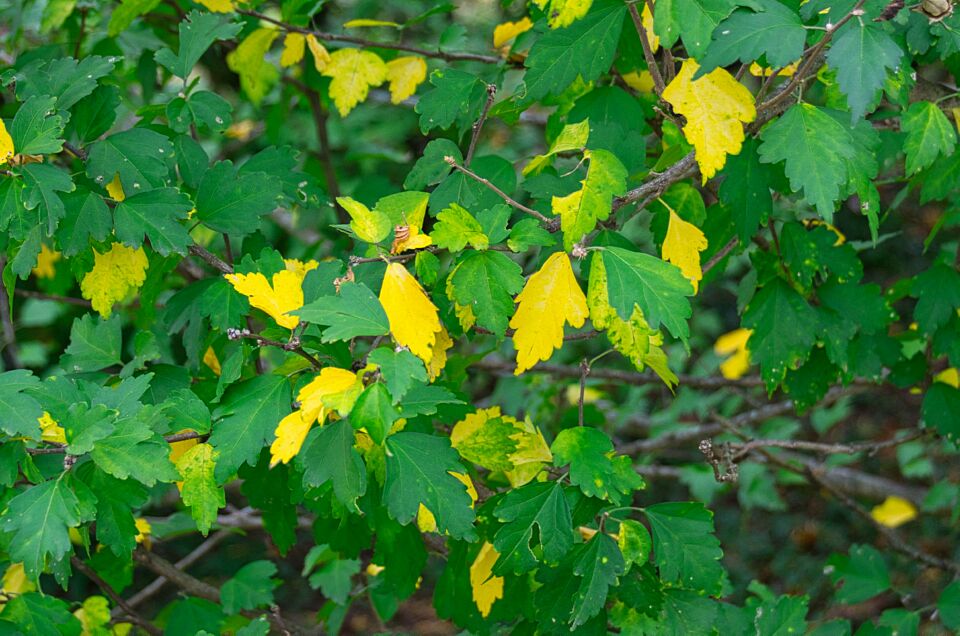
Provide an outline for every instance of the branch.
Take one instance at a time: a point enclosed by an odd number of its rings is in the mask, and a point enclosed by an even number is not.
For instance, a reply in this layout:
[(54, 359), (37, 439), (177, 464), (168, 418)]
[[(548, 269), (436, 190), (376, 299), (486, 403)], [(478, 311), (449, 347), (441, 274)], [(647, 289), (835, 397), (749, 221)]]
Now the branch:
[(731, 449), (735, 451), (731, 458), (732, 461), (738, 461), (758, 448), (775, 448), (812, 451), (821, 454), (856, 454), (864, 452), (872, 455), (884, 449), (900, 445), (924, 436), (926, 431), (917, 430), (903, 437), (876, 442), (836, 443), (826, 443), (802, 440), (764, 439), (754, 439), (741, 444), (731, 444)]
[(314, 120), (319, 146), (319, 154), (320, 162), (323, 168), (327, 185), (327, 192), (331, 199), (339, 222), (343, 223), (350, 222), (346, 212), (337, 201), (341, 194), (332, 155), (327, 125), (327, 114), (317, 91), (306, 87), (304, 93), (309, 102)]
[(535, 217), (545, 224), (550, 231), (556, 231), (559, 227), (558, 219), (550, 219), (538, 211), (531, 208), (516, 201), (486, 178), (480, 176), (469, 169), (457, 163), (455, 159), (451, 156), (446, 156), (444, 159), (450, 166), (485, 186), (499, 196), (507, 203), (516, 209)]
[(212, 267), (225, 274), (233, 273), (234, 270), (232, 266), (207, 250), (203, 247), (197, 244), (193, 244), (189, 246), (189, 253), (198, 257)]
[(473, 124), (472, 131), (472, 135), (467, 154), (464, 160), (464, 166), (469, 167), (473, 158), (476, 146), (480, 133), (495, 99), (497, 89), (495, 84), (488, 84), (486, 87), (487, 97), (479, 119)]
[(286, 31), (300, 33), (306, 35), (311, 34), (319, 40), (330, 42), (339, 42), (353, 44), (366, 48), (378, 48), (403, 51), (450, 62), (457, 61), (473, 61), (488, 64), (498, 65), (503, 61), (499, 57), (467, 52), (447, 52), (439, 50), (429, 50), (400, 43), (380, 42), (358, 37), (313, 30), (297, 26), (271, 17), (259, 12), (251, 10), (238, 9), (236, 13), (256, 18), (280, 27)]
[(162, 635), (163, 631), (141, 616), (136, 611), (129, 603), (116, 593), (112, 586), (99, 576), (96, 572), (77, 556), (71, 556), (71, 563), (73, 567), (82, 573), (99, 587), (126, 615), (132, 622), (151, 634), (158, 636)]
[[(171, 443), (193, 439), (200, 439), (208, 437), (208, 433), (199, 433), (194, 431), (190, 431), (167, 436), (163, 437), (166, 442)], [(63, 454), (67, 452), (67, 445), (52, 446), (36, 448), (26, 448), (27, 454), (34, 455)]]
[(16, 288), (14, 294), (21, 297), (60, 302), (86, 308), (92, 308), (92, 303), (88, 300), (80, 298), (69, 297), (53, 294), (48, 294), (38, 291), (28, 290)]
[(308, 361), (315, 370), (320, 370), (323, 366), (321, 362), (315, 357), (304, 350), (299, 337), (293, 332), (289, 341), (285, 342), (278, 341), (267, 338), (255, 333), (251, 333), (248, 329), (239, 330), (231, 328), (227, 330), (227, 336), (229, 340), (246, 339), (250, 339), (255, 340), (258, 346), (267, 346), (279, 348), (286, 351), (295, 353)]
[(628, 9), (641, 43), (645, 60), (652, 77), (655, 91), (657, 96), (662, 98), (662, 94), (665, 89), (665, 82), (656, 63), (650, 42), (642, 22), (642, 18), (637, 8), (635, 3), (628, 3)]

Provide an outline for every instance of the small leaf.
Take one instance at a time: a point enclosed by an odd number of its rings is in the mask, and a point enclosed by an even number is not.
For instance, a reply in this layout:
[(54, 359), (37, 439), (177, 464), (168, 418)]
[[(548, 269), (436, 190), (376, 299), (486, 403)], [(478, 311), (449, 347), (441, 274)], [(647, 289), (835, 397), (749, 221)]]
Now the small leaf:
[(280, 579), (271, 578), (278, 572), (276, 566), (269, 561), (262, 560), (251, 562), (240, 568), (233, 577), (223, 584), (220, 590), (220, 599), (226, 613), (234, 614), (244, 610), (251, 610), (261, 606), (270, 605), (273, 601), (273, 590), (280, 585)]
[(356, 105), (366, 100), (370, 88), (380, 86), (388, 78), (388, 68), (381, 58), (371, 51), (355, 48), (345, 48), (334, 51), (322, 72), (324, 76), (332, 78), (329, 89), (330, 95), (342, 117), (346, 117)]
[(200, 532), (205, 536), (217, 518), (217, 511), (226, 505), (224, 489), (217, 485), (214, 475), (216, 462), (218, 454), (210, 444), (202, 443), (194, 446), (185, 452), (179, 459), (176, 465), (182, 479), (181, 497), (185, 505), (188, 506)]

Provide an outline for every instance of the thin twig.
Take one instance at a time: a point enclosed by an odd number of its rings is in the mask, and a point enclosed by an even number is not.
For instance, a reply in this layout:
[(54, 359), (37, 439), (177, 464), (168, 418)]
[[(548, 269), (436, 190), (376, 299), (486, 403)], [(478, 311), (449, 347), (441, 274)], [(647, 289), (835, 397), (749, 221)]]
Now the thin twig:
[(86, 308), (90, 308), (92, 305), (90, 301), (82, 298), (69, 297), (53, 294), (49, 294), (38, 291), (15, 288), (14, 294), (21, 297), (42, 300), (58, 302), (64, 303)]
[(918, 430), (902, 437), (876, 442), (828, 443), (800, 440), (764, 439), (753, 439), (741, 444), (732, 444), (731, 449), (736, 452), (730, 457), (734, 461), (738, 461), (758, 448), (775, 448), (812, 451), (822, 454), (857, 454), (863, 452), (874, 454), (884, 449), (897, 446), (925, 436), (925, 431)]
[(233, 273), (234, 270), (232, 266), (207, 250), (198, 244), (189, 245), (189, 251), (192, 255), (196, 256), (217, 270), (225, 274)]
[(586, 379), (590, 372), (590, 364), (587, 358), (584, 358), (580, 364), (580, 372), (581, 370), (579, 385), (578, 410), (578, 426), (583, 428), (584, 422), (584, 407), (585, 397)]
[(469, 167), (472, 161), (480, 133), (495, 99), (497, 89), (495, 84), (488, 84), (486, 88), (487, 98), (485, 102), (479, 119), (473, 125), (472, 130), (472, 134), (467, 154), (464, 160), (464, 166)]
[(548, 226), (551, 231), (555, 231), (559, 226), (556, 219), (550, 219), (538, 211), (528, 207), (516, 201), (490, 181), (458, 163), (455, 158), (451, 156), (443, 158), (450, 166), (485, 186), (499, 196), (507, 203), (516, 209), (533, 216)]
[(665, 89), (665, 83), (655, 59), (650, 42), (642, 22), (642, 17), (637, 9), (636, 4), (632, 2), (628, 4), (628, 9), (641, 43), (645, 60), (646, 62), (654, 84), (654, 89), (658, 97), (661, 97)]
[(88, 153), (84, 149), (76, 147), (71, 144), (67, 142), (62, 143), (62, 147), (75, 157), (82, 161), (86, 161), (88, 157)]
[[(66, 445), (58, 445), (47, 446), (36, 448), (27, 448), (26, 451), (31, 455), (40, 455), (63, 454), (67, 452), (68, 448)], [(200, 433), (193, 431), (189, 431), (163, 437), (166, 442), (171, 443), (193, 439), (202, 439), (207, 437), (208, 433)]]
[(320, 162), (323, 168), (328, 192), (340, 223), (345, 223), (349, 221), (347, 213), (337, 201), (341, 194), (333, 159), (327, 126), (327, 114), (317, 91), (309, 88), (305, 93), (310, 105), (316, 130), (319, 146), (319, 152)]
[(126, 615), (129, 620), (151, 634), (158, 636), (164, 634), (162, 630), (138, 614), (134, 608), (113, 589), (111, 585), (107, 582), (82, 560), (75, 556), (71, 556), (71, 562), (72, 566), (83, 574), (99, 587)]
[(79, 8), (80, 14), (81, 14), (78, 37), (75, 45), (73, 57), (79, 60), (82, 45), (85, 35), (88, 10), (88, 7), (84, 6)]
[(309, 362), (315, 370), (320, 370), (323, 366), (321, 362), (315, 357), (304, 350), (298, 339), (292, 339), (287, 343), (270, 339), (255, 333), (234, 332), (234, 336), (228, 333), (228, 337), (254, 340), (259, 347), (273, 347), (282, 349), (282, 350), (295, 353)]
[(739, 241), (738, 237), (734, 236), (717, 253), (712, 256), (704, 266), (702, 272), (704, 276), (710, 271), (725, 257), (738, 245)]

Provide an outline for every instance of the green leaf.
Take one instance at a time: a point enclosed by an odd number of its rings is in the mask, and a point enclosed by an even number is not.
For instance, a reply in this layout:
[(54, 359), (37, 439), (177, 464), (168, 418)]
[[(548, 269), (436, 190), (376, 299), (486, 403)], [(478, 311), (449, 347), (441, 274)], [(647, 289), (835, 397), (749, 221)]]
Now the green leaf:
[(476, 535), (473, 525), (475, 515), (465, 485), (448, 473), (464, 471), (457, 454), (451, 447), (448, 439), (416, 432), (401, 432), (387, 438), (386, 478), (384, 486), (384, 498), (390, 516), (403, 524), (409, 523), (416, 515), (421, 503), (435, 516), (438, 532), (448, 532), (452, 537), (474, 540)]
[(960, 390), (943, 382), (934, 382), (927, 390), (923, 400), (921, 413), (925, 425), (934, 427), (937, 431), (955, 445), (960, 446), (960, 421), (957, 416), (960, 411)]
[[(556, 437), (551, 447), (556, 468), (570, 464), (569, 475), (571, 483), (579, 487), (586, 496), (601, 498), (616, 502), (644, 484), (642, 478), (630, 468), (630, 459), (622, 456), (615, 461), (610, 458), (614, 451), (613, 444), (607, 435), (596, 429), (588, 427), (576, 427), (563, 430)], [(625, 472), (617, 467), (625, 459), (629, 470)]]
[(440, 212), (437, 216), (437, 222), (430, 235), (435, 245), (440, 248), (452, 251), (462, 251), (468, 243), (477, 250), (486, 250), (489, 245), (489, 239), (484, 233), (480, 224), (470, 212), (457, 203), (451, 203), (449, 207)]
[(869, 21), (854, 19), (844, 25), (830, 47), (826, 57), (828, 66), (837, 71), (837, 81), (847, 100), (853, 121), (859, 119), (865, 114), (887, 78), (889, 69), (894, 70), (899, 65), (903, 52), (893, 39), (880, 27)]
[(354, 430), (346, 420), (340, 420), (311, 430), (296, 460), (304, 466), (303, 481), (305, 487), (318, 487), (330, 481), (337, 499), (344, 505), (351, 509), (356, 509), (356, 500), (366, 492), (367, 481), (366, 469), (360, 455), (354, 447)]
[(66, 371), (75, 373), (95, 371), (111, 366), (122, 364), (121, 355), (121, 320), (117, 315), (106, 321), (89, 313), (73, 321), (70, 336), (70, 343), (61, 360), (61, 365)]
[(188, 247), (193, 242), (184, 226), (180, 221), (185, 219), (194, 206), (189, 197), (175, 188), (163, 187), (129, 196), (114, 209), (117, 238), (133, 248), (143, 245), (145, 235), (149, 239), (151, 247), (163, 256), (174, 252), (185, 255)]
[(515, 252), (526, 252), (533, 246), (551, 247), (556, 243), (551, 234), (538, 223), (540, 222), (535, 219), (521, 219), (511, 227), (509, 238), (507, 242), (509, 249)]
[(674, 337), (686, 342), (689, 335), (687, 320), (693, 312), (686, 297), (694, 294), (693, 287), (677, 267), (653, 256), (616, 247), (605, 247), (602, 253), (607, 276), (609, 302), (623, 320), (628, 321), (633, 313), (635, 305), (640, 307), (650, 328), (657, 329), (662, 323)]
[(957, 140), (953, 125), (937, 105), (926, 101), (912, 103), (903, 114), (901, 121), (901, 130), (907, 134), (903, 145), (906, 156), (906, 173), (912, 174), (932, 165), (938, 157), (948, 157), (953, 153)]
[(618, 546), (627, 564), (641, 566), (645, 564), (649, 557), (652, 545), (652, 540), (649, 532), (645, 526), (639, 522), (629, 519), (620, 520), (620, 529), (618, 535)]
[(99, 469), (90, 461), (78, 467), (77, 475), (96, 496), (96, 537), (100, 543), (110, 547), (113, 553), (122, 558), (128, 558), (136, 546), (136, 537), (140, 531), (136, 527), (133, 511), (141, 507), (147, 500), (148, 490), (140, 483), (131, 479), (121, 480), (111, 476)]
[(955, 630), (960, 629), (960, 581), (954, 581), (943, 590), (937, 603), (937, 607), (941, 621), (947, 628)]
[(779, 597), (775, 600), (766, 602), (756, 609), (754, 617), (754, 624), (757, 634), (768, 636), (787, 636), (807, 633), (807, 623), (805, 619), (808, 609), (809, 598), (805, 596), (789, 596), (785, 595)]
[(454, 269), (451, 278), (453, 298), (457, 304), (471, 307), (478, 325), (489, 330), (501, 338), (504, 336), (514, 305), (513, 297), (522, 290), (524, 283), (521, 267), (501, 252), (493, 251), (471, 252), (464, 255)]
[(0, 615), (0, 620), (8, 625), (12, 623), (15, 627), (13, 631), (6, 631), (6, 625), (0, 622), (0, 631), (6, 634), (24, 634), (50, 636), (80, 636), (83, 628), (80, 620), (71, 613), (67, 603), (50, 595), (45, 595), (40, 592), (11, 595), (11, 599), (5, 604)]
[(172, 144), (166, 136), (146, 128), (137, 127), (111, 135), (93, 145), (90, 149), (86, 167), (88, 176), (104, 188), (118, 173), (124, 192), (128, 197), (153, 188), (165, 186), (169, 175), (168, 160), (173, 157), (174, 149)]
[(624, 573), (625, 563), (617, 543), (603, 532), (597, 532), (590, 541), (580, 547), (574, 559), (574, 568), (573, 573), (581, 579), (577, 594), (574, 601), (571, 629), (575, 629), (600, 612), (606, 603), (609, 588), (618, 584), (619, 576)]
[(547, 562), (557, 562), (566, 555), (573, 545), (573, 526), (570, 508), (561, 485), (554, 482), (532, 482), (522, 487), (508, 492), (494, 510), (494, 514), (504, 524), (496, 533), (493, 540), (494, 547), (501, 555), (494, 568), (494, 574), (514, 573), (521, 574), (535, 568), (538, 560), (531, 549), (535, 525), (538, 532), (538, 543), (542, 549), (543, 559)]
[(700, 503), (686, 502), (656, 504), (645, 509), (645, 514), (651, 526), (655, 558), (662, 579), (667, 582), (675, 582), (687, 588), (713, 595), (720, 593), (724, 575), (723, 569), (719, 561), (723, 554), (719, 543), (714, 534), (713, 514)]
[(161, 48), (155, 55), (156, 61), (164, 66), (175, 75), (185, 80), (199, 59), (215, 40), (229, 40), (240, 32), (242, 24), (231, 22), (229, 16), (213, 13), (205, 13), (194, 10), (179, 24), (179, 49), (176, 55), (168, 48)]
[(547, 152), (536, 156), (524, 167), (522, 172), (526, 176), (532, 173), (537, 174), (550, 165), (554, 156), (560, 153), (575, 151), (583, 151), (587, 144), (590, 133), (590, 123), (588, 118), (576, 123), (566, 124), (553, 140)]
[(110, 37), (115, 37), (125, 30), (140, 16), (150, 12), (160, 4), (161, 0), (121, 0), (120, 5), (115, 8), (111, 14), (107, 28), (107, 32)]
[(23, 436), (33, 439), (38, 440), (41, 432), (38, 419), (44, 413), (41, 405), (29, 392), (40, 387), (40, 381), (29, 370), (9, 370), (0, 374), (0, 410), (4, 415), (0, 420), (0, 430), (12, 437)]
[(189, 448), (177, 461), (176, 467), (183, 483), (180, 490), (183, 503), (190, 508), (191, 515), (201, 533), (206, 536), (211, 526), (216, 522), (218, 510), (226, 505), (224, 489), (217, 485), (214, 474), (218, 454), (210, 444), (202, 443)]
[(744, 142), (741, 152), (737, 155), (729, 156), (723, 170), (724, 178), (720, 186), (720, 195), (725, 207), (731, 211), (738, 235), (742, 244), (748, 243), (759, 227), (769, 216), (773, 209), (770, 185), (773, 181), (775, 172), (771, 165), (760, 162), (757, 152), (758, 146), (756, 139), (748, 138)]
[(308, 580), (311, 588), (321, 590), (325, 597), (340, 605), (345, 605), (352, 591), (352, 577), (359, 573), (362, 563), (356, 559), (340, 559), (327, 545), (318, 545), (312, 547), (305, 558), (302, 576), (309, 576)]
[(68, 529), (78, 527), (81, 523), (92, 519), (95, 513), (89, 502), (78, 498), (68, 472), (63, 472), (59, 477), (28, 488), (10, 500), (2, 522), (2, 530), (12, 536), (8, 548), (10, 560), (23, 563), (25, 571), (29, 578), (35, 581), (48, 565), (65, 557), (72, 550)]
[(293, 489), (299, 490), (293, 483), (295, 477), (287, 466), (282, 464), (271, 467), (269, 450), (264, 448), (256, 464), (246, 464), (240, 467), (238, 475), (242, 482), (240, 489), (242, 495), (246, 497), (249, 505), (261, 511), (264, 526), (280, 553), (284, 554), (297, 542), (298, 516), (298, 508), (294, 501)]
[[(460, 131), (466, 130), (473, 122), (486, 97), (485, 84), (475, 75), (453, 68), (448, 67), (443, 69), (434, 70), (429, 77), (429, 82), (434, 88), (424, 93), (413, 108), (420, 116), (420, 129), (425, 134), (434, 128), (447, 129), (455, 123)], [(461, 157), (460, 153), (447, 152), (449, 146), (445, 144), (431, 152), (429, 163), (423, 168), (433, 165), (429, 172), (414, 178), (416, 184), (424, 178), (434, 178), (439, 171), (434, 163), (435, 153), (444, 152), (456, 158)], [(419, 189), (424, 186), (418, 185), (415, 189)]]
[(579, 77), (586, 82), (594, 81), (603, 73), (609, 70), (613, 60), (626, 12), (625, 6), (619, 3), (605, 3), (594, 8), (583, 18), (565, 28), (549, 30), (541, 34), (532, 47), (524, 63), (527, 69), (524, 81), (526, 88), (525, 101), (535, 101), (547, 95), (560, 93)]
[[(500, 204), (502, 200), (499, 196), (485, 185), (466, 175), (459, 170), (445, 178), (441, 184), (430, 194), (429, 206), (432, 213), (448, 208), (455, 203), (468, 209), (483, 210)], [(470, 167), (473, 172), (489, 181), (502, 191), (509, 193), (516, 188), (516, 175), (513, 165), (501, 156), (494, 155), (476, 157)]]
[(249, 562), (238, 570), (235, 575), (220, 588), (220, 599), (225, 611), (230, 614), (235, 614), (243, 610), (250, 610), (263, 606), (267, 606), (273, 603), (273, 590), (280, 585), (281, 581), (272, 577), (277, 574), (277, 567), (272, 562), (264, 560)]
[(61, 152), (63, 145), (63, 119), (55, 112), (56, 98), (48, 96), (33, 96), (21, 105), (12, 121), (9, 133), (13, 140), (15, 152), (19, 154), (31, 155), (36, 154), (49, 154)]
[(58, 237), (63, 254), (69, 257), (87, 249), (90, 245), (91, 239), (95, 241), (104, 241), (113, 228), (113, 221), (110, 211), (102, 197), (82, 187), (62, 197), (65, 209), (65, 215), (60, 223), (61, 231)]
[(18, 97), (24, 101), (36, 96), (49, 96), (55, 99), (57, 109), (62, 112), (70, 109), (83, 98), (92, 93), (97, 86), (98, 80), (113, 71), (118, 58), (109, 58), (93, 55), (78, 61), (70, 57), (47, 60), (36, 60), (21, 69), (15, 77), (17, 82), (16, 88)]
[(713, 30), (713, 38), (701, 60), (699, 69), (694, 77), (696, 79), (718, 67), (728, 66), (736, 61), (748, 64), (765, 56), (767, 66), (775, 69), (784, 67), (798, 60), (802, 55), (807, 33), (797, 12), (774, 0), (757, 0), (760, 11), (737, 10)]
[(412, 388), (407, 394), (401, 404), (401, 417), (409, 419), (418, 415), (432, 415), (436, 413), (439, 405), (446, 404), (463, 404), (462, 400), (458, 399), (451, 391), (442, 386), (430, 385), (423, 385)]
[(67, 452), (72, 455), (80, 455), (88, 453), (93, 449), (95, 443), (111, 434), (115, 429), (114, 423), (117, 414), (105, 405), (101, 404), (90, 406), (85, 402), (77, 402), (70, 405), (65, 415), (61, 417), (60, 423), (64, 430), (67, 443)]
[(112, 86), (99, 86), (92, 93), (78, 102), (73, 108), (67, 130), (72, 131), (82, 143), (88, 143), (95, 140), (110, 129), (115, 122), (120, 101), (119, 89)]
[(752, 359), (759, 363), (762, 376), (769, 392), (782, 382), (788, 370), (796, 368), (807, 359), (816, 339), (817, 315), (802, 296), (781, 279), (776, 278), (758, 291), (745, 310), (742, 320), (744, 326), (753, 330), (747, 345)]
[(848, 177), (848, 163), (855, 155), (854, 141), (849, 130), (816, 106), (801, 103), (792, 107), (777, 120), (763, 130), (759, 150), (760, 160), (766, 163), (785, 162), (785, 172), (795, 193), (802, 190), (805, 199), (815, 206), (822, 217), (831, 223), (837, 200)]
[(291, 410), (290, 386), (288, 380), (281, 376), (263, 375), (231, 386), (226, 392), (219, 406), (213, 414), (215, 425), (208, 442), (220, 453), (214, 472), (217, 482), (222, 484), (244, 463), (254, 465), (262, 448), (273, 440), (275, 427)]
[(702, 58), (710, 42), (710, 37), (717, 25), (728, 16), (739, 5), (753, 6), (759, 9), (757, 5), (750, 1), (726, 0), (661, 0), (654, 5), (654, 30), (661, 40), (662, 47), (672, 47), (680, 37), (688, 53), (693, 57), (698, 59)]
[(626, 192), (627, 171), (621, 162), (610, 151), (598, 150), (584, 150), (584, 157), (590, 161), (586, 176), (581, 182), (582, 189), (563, 197), (552, 197), (552, 213), (561, 216), (561, 227), (564, 239), (564, 248), (568, 251), (587, 234), (594, 230), (598, 221), (606, 220), (610, 215), (613, 198)]
[(839, 587), (836, 596), (840, 602), (850, 604), (863, 602), (889, 589), (891, 584), (889, 572), (882, 554), (870, 545), (852, 545), (848, 555), (836, 554), (832, 555), (827, 562), (831, 579)]
[(440, 182), (449, 174), (452, 169), (451, 165), (444, 160), (448, 156), (453, 157), (457, 163), (462, 165), (463, 157), (458, 146), (453, 142), (447, 139), (439, 138), (430, 141), (424, 149), (423, 154), (417, 161), (405, 179), (403, 185), (406, 190), (420, 190)]
[(131, 417), (116, 421), (114, 430), (107, 436), (96, 441), (90, 454), (95, 463), (107, 473), (121, 479), (132, 477), (148, 486), (153, 486), (157, 481), (166, 482), (174, 482), (180, 477), (168, 457), (170, 450), (168, 445), (150, 426), (144, 419)]
[(27, 165), (22, 168), (25, 186), (23, 193), (23, 207), (27, 210), (36, 210), (36, 216), (30, 215), (32, 223), (47, 236), (52, 236), (66, 212), (64, 204), (57, 192), (73, 192), (75, 187), (69, 174), (51, 165), (37, 163)]
[(347, 282), (341, 285), (339, 294), (335, 296), (322, 296), (292, 313), (307, 322), (326, 326), (321, 338), (324, 343), (351, 339), (363, 336), (379, 336), (389, 334), (389, 324), (386, 314), (377, 297), (364, 284)]
[(954, 268), (939, 261), (925, 271), (916, 276), (913, 280), (912, 295), (918, 299), (917, 303), (914, 309), (914, 316), (919, 326), (925, 333), (932, 335), (940, 328), (945, 325), (960, 307), (960, 273)]
[(382, 443), (394, 423), (399, 417), (399, 413), (393, 405), (393, 400), (385, 385), (379, 382), (369, 385), (358, 398), (349, 416), (350, 421), (354, 429), (365, 429), (376, 444)]
[(380, 373), (384, 380), (394, 403), (399, 403), (415, 383), (426, 383), (428, 379), (427, 371), (422, 361), (406, 349), (397, 351), (387, 347), (379, 347), (368, 355), (368, 362), (378, 365), (380, 369)]
[(196, 197), (196, 217), (208, 227), (216, 231), (231, 234), (248, 234), (256, 231), (260, 225), (260, 217), (270, 213), (277, 207), (278, 199), (281, 195), (280, 179), (262, 172), (241, 172), (235, 169), (232, 162), (228, 160), (218, 162), (206, 171), (200, 183)]

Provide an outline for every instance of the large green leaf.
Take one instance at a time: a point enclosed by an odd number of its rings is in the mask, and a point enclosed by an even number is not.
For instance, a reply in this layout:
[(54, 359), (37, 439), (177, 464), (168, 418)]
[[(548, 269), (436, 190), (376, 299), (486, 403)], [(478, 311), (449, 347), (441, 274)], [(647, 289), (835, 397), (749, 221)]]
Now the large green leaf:
[(710, 38), (718, 24), (738, 6), (751, 6), (758, 9), (761, 7), (750, 0), (659, 0), (654, 6), (654, 30), (661, 40), (663, 46), (672, 47), (678, 39), (682, 39), (685, 48), (690, 55), (698, 59), (702, 58), (710, 43)]
[(168, 444), (153, 430), (145, 419), (132, 417), (118, 420), (110, 434), (96, 441), (90, 454), (95, 463), (107, 473), (120, 479), (132, 477), (148, 486), (153, 486), (157, 481), (168, 482), (177, 481), (180, 477), (175, 468), (168, 458), (170, 450)]
[(81, 61), (68, 57), (46, 60), (35, 60), (24, 67), (16, 75), (16, 84), (17, 96), (23, 101), (36, 96), (50, 96), (55, 98), (57, 110), (65, 111), (75, 105), (83, 98), (92, 93), (98, 84), (98, 80), (113, 71), (118, 58), (110, 58), (94, 55), (85, 57)]
[(617, 585), (619, 576), (624, 573), (625, 563), (617, 543), (603, 532), (598, 532), (587, 543), (580, 547), (574, 559), (573, 573), (580, 578), (580, 585), (574, 601), (571, 629), (575, 629), (597, 614), (605, 606), (609, 589)]
[(0, 373), (0, 408), (4, 416), (0, 419), (0, 430), (11, 436), (24, 436), (34, 439), (38, 439), (40, 434), (38, 419), (43, 413), (41, 405), (28, 391), (38, 389), (40, 382), (29, 370), (12, 370)]
[(62, 251), (65, 256), (72, 256), (88, 248), (92, 240), (97, 241), (104, 241), (114, 226), (110, 211), (102, 197), (84, 188), (79, 189), (62, 197), (65, 208), (65, 215), (60, 223), (61, 231), (58, 237)]
[(231, 22), (229, 17), (221, 14), (193, 11), (179, 24), (179, 49), (176, 55), (168, 48), (162, 48), (155, 54), (155, 59), (175, 75), (185, 80), (199, 59), (214, 41), (230, 39), (242, 29), (242, 24)]
[(939, 157), (948, 157), (953, 153), (957, 139), (953, 125), (937, 105), (926, 101), (912, 103), (903, 114), (901, 122), (901, 130), (907, 134), (904, 144), (904, 151), (906, 155), (906, 170), (909, 175), (930, 166)]
[(713, 39), (700, 61), (700, 67), (694, 79), (719, 67), (727, 66), (738, 60), (748, 64), (765, 56), (768, 67), (781, 68), (800, 59), (802, 54), (807, 32), (797, 13), (776, 0), (756, 0), (762, 10), (756, 11), (741, 9), (736, 11), (713, 31)]
[(258, 172), (239, 172), (229, 160), (216, 163), (205, 173), (200, 183), (196, 197), (196, 217), (213, 230), (220, 232), (235, 234), (247, 234), (256, 231), (260, 224), (260, 217), (269, 213), (276, 209), (281, 192), (281, 184), (279, 179), (266, 173)]
[(257, 607), (270, 605), (273, 601), (273, 590), (280, 585), (280, 580), (272, 577), (277, 574), (277, 567), (272, 562), (264, 560), (249, 562), (239, 569), (232, 578), (223, 584), (220, 591), (221, 602), (227, 612), (233, 614), (245, 610), (251, 610)]
[(833, 554), (827, 562), (830, 567), (830, 578), (838, 585), (837, 598), (844, 603), (859, 603), (873, 597), (890, 588), (891, 582), (887, 565), (882, 554), (870, 545), (852, 545), (848, 555)]
[(364, 283), (348, 283), (341, 284), (339, 295), (335, 296), (323, 296), (293, 312), (302, 320), (311, 323), (326, 326), (321, 338), (325, 342), (348, 340), (362, 336), (379, 336), (389, 334), (389, 324), (385, 311), (376, 297)]
[(119, 557), (128, 557), (136, 546), (136, 538), (139, 533), (133, 513), (146, 502), (148, 491), (140, 482), (132, 479), (121, 480), (111, 476), (100, 469), (93, 463), (87, 462), (78, 468), (77, 475), (96, 496), (96, 534), (98, 542), (107, 546)]
[(70, 336), (70, 342), (60, 363), (67, 372), (81, 372), (96, 371), (114, 365), (121, 364), (121, 326), (119, 316), (106, 320), (87, 314), (73, 321)]
[(354, 434), (351, 425), (345, 420), (340, 420), (315, 429), (310, 432), (296, 461), (304, 466), (303, 477), (304, 486), (318, 487), (328, 482), (332, 482), (334, 493), (343, 505), (356, 509), (356, 500), (366, 492), (367, 482), (366, 468), (359, 454), (354, 447)]
[(151, 247), (163, 256), (174, 252), (185, 255), (192, 240), (182, 222), (194, 206), (189, 197), (175, 188), (165, 187), (155, 189), (128, 197), (115, 208), (114, 213), (116, 235), (124, 243), (133, 247), (138, 247), (144, 243), (144, 236), (149, 239)]
[(918, 299), (917, 303), (914, 309), (914, 316), (919, 326), (925, 333), (932, 335), (941, 327), (946, 324), (960, 307), (960, 273), (953, 267), (942, 262), (938, 262), (925, 271), (916, 276), (913, 281), (912, 295)]
[(575, 427), (563, 430), (558, 434), (551, 447), (554, 458), (554, 465), (558, 467), (569, 465), (569, 475), (571, 483), (578, 486), (585, 495), (617, 502), (643, 485), (643, 480), (633, 469), (628, 457), (611, 458), (614, 448), (610, 438), (600, 430), (587, 427)]
[(719, 542), (714, 534), (713, 514), (700, 503), (686, 502), (656, 504), (645, 509), (645, 514), (651, 525), (655, 558), (662, 579), (682, 585), (686, 588), (713, 595), (719, 594), (724, 578), (724, 572), (719, 560), (723, 555)]
[(55, 111), (56, 98), (46, 96), (34, 96), (21, 105), (13, 119), (10, 128), (9, 133), (13, 141), (15, 152), (26, 155), (56, 153), (62, 150), (63, 119)]
[(870, 21), (854, 19), (842, 27), (827, 54), (828, 65), (837, 72), (837, 80), (841, 90), (846, 94), (853, 121), (861, 118), (867, 111), (887, 77), (889, 70), (896, 69), (900, 62), (903, 52), (893, 39), (879, 26)]
[(945, 383), (935, 381), (926, 392), (922, 406), (922, 417), (925, 425), (934, 427), (939, 433), (956, 445), (960, 446), (960, 420), (957, 419), (960, 412), (960, 390)]
[(558, 483), (532, 482), (520, 488), (510, 491), (496, 507), (494, 514), (504, 524), (495, 534), (493, 543), (500, 555), (493, 572), (501, 574), (509, 572), (521, 574), (537, 566), (537, 558), (531, 549), (535, 525), (538, 533), (538, 543), (542, 547), (544, 561), (555, 562), (564, 557), (573, 545), (573, 529), (571, 511), (562, 486)]
[(505, 333), (509, 319), (514, 307), (513, 297), (523, 289), (524, 280), (521, 267), (501, 252), (493, 251), (471, 252), (464, 255), (453, 271), (451, 278), (453, 298), (457, 304), (471, 308), (479, 326), (483, 327), (502, 337)]
[(128, 196), (133, 196), (140, 192), (144, 192), (153, 188), (165, 186), (169, 173), (168, 161), (173, 157), (174, 147), (167, 137), (155, 131), (141, 127), (136, 127), (109, 136), (93, 145), (90, 149), (87, 164), (87, 175), (104, 188), (118, 174), (124, 193)]
[[(474, 120), (486, 97), (485, 85), (477, 76), (455, 68), (446, 68), (432, 72), (429, 81), (434, 88), (424, 93), (415, 106), (415, 111), (420, 114), (420, 129), (425, 134), (434, 128), (447, 129), (455, 123), (460, 131), (466, 130)], [(440, 151), (460, 159), (460, 152), (451, 152), (448, 144), (438, 145), (431, 152), (431, 157)], [(432, 180), (438, 168), (435, 164), (423, 177), (413, 177), (411, 184), (419, 184), (420, 180), (426, 178), (428, 182)], [(417, 185), (417, 189), (424, 186)]]
[(69, 174), (49, 164), (30, 164), (22, 167), (25, 186), (23, 192), (23, 209), (29, 211), (21, 216), (21, 222), (34, 225), (47, 236), (52, 236), (66, 212), (64, 204), (58, 192), (72, 192), (75, 187)]

